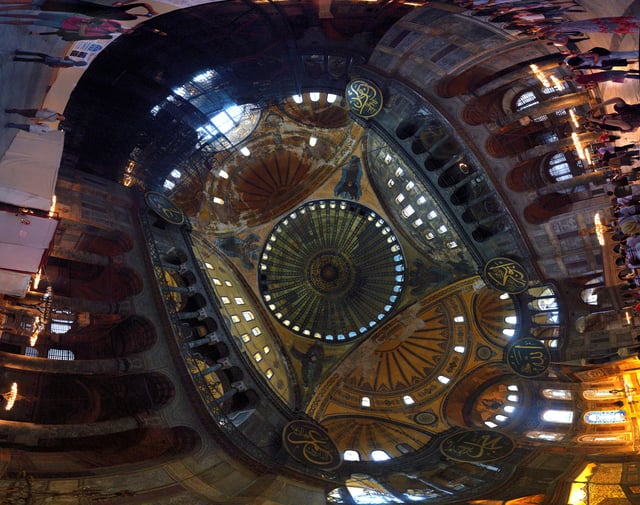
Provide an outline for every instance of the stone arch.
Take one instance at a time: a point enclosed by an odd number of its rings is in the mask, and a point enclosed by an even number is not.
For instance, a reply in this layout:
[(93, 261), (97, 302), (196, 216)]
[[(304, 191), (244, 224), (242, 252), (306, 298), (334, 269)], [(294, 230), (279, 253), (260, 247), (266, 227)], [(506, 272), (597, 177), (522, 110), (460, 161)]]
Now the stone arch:
[(528, 135), (532, 133), (531, 128), (525, 127), (517, 130), (509, 134), (493, 134), (488, 137), (485, 143), (485, 147), (488, 153), (494, 157), (501, 158), (517, 155), (533, 147)]
[(184, 305), (181, 310), (183, 312), (189, 312), (196, 311), (205, 307), (208, 305), (207, 301), (204, 296), (200, 293), (196, 293), (186, 298)]
[(188, 286), (192, 286), (196, 284), (197, 283), (197, 279), (195, 275), (192, 271), (188, 270), (189, 271), (182, 272), (180, 275), (181, 279), (184, 283), (184, 285)]
[(16, 371), (12, 373), (12, 380), (20, 384), (20, 392), (22, 400), (17, 402), (7, 416), (8, 420), (41, 424), (87, 424), (134, 416), (149, 410), (156, 410), (167, 404), (175, 396), (175, 389), (170, 379), (161, 373), (149, 373), (110, 377), (95, 375), (72, 375), (50, 374)]
[(176, 247), (172, 247), (165, 252), (163, 256), (163, 261), (169, 264), (176, 265), (180, 265), (188, 261), (188, 257), (187, 253), (183, 250)]
[(478, 88), (478, 82), (490, 82), (495, 73), (492, 69), (477, 65), (456, 75), (446, 77), (440, 80), (436, 86), (437, 95), (443, 98), (451, 98), (463, 94), (469, 93)]
[(183, 326), (185, 335), (188, 334), (187, 339), (189, 340), (193, 340), (204, 337), (209, 334), (217, 330), (218, 324), (214, 318), (210, 317), (206, 317), (201, 320), (193, 319), (187, 320)]
[(72, 298), (78, 298), (99, 301), (117, 302), (140, 293), (143, 287), (143, 281), (139, 274), (130, 268), (112, 264), (106, 265), (100, 265), (54, 257), (50, 258), (45, 270), (47, 279), (56, 294)]
[(133, 315), (115, 321), (111, 318), (101, 323), (100, 318), (92, 317), (92, 324), (82, 328), (72, 329), (64, 335), (64, 340), (69, 349), (74, 352), (76, 359), (99, 359), (121, 357), (146, 351), (152, 347), (157, 340), (157, 333), (154, 324), (144, 317)]
[(247, 390), (236, 393), (232, 398), (230, 406), (226, 410), (228, 414), (254, 409), (259, 405), (260, 397), (256, 391), (252, 390)]
[(457, 206), (464, 205), (490, 193), (490, 189), (485, 181), (481, 181), (472, 185), (472, 182), (465, 183), (459, 187), (451, 194), (450, 199), (451, 203)]
[(505, 115), (503, 108), (503, 101), (505, 94), (505, 90), (499, 89), (475, 98), (474, 98), (467, 103), (462, 112), (461, 117), (468, 125), (479, 125), (485, 123), (492, 123)]
[(495, 196), (491, 195), (474, 204), (467, 207), (461, 215), (464, 222), (469, 223), (476, 223), (490, 217), (498, 215), (502, 212), (502, 208), (498, 200)]
[(195, 348), (197, 353), (201, 356), (208, 365), (213, 365), (221, 359), (225, 358), (229, 356), (229, 349), (227, 344), (223, 342), (218, 342), (211, 344), (206, 344)]
[(570, 197), (566, 194), (556, 192), (544, 195), (538, 196), (534, 202), (533, 202), (524, 209), (524, 217), (527, 222), (531, 224), (542, 224), (546, 222), (550, 219), (558, 215), (568, 212), (572, 204)]
[(29, 469), (29, 474), (35, 477), (68, 477), (70, 473), (79, 476), (92, 474), (95, 469), (126, 465), (138, 465), (148, 460), (159, 464), (181, 458), (193, 453), (201, 447), (202, 441), (200, 435), (191, 428), (183, 426), (175, 427), (146, 427), (115, 433), (82, 437), (58, 438), (41, 441), (47, 447), (31, 448), (27, 451), (16, 449), (19, 456), (8, 466), (7, 471), (19, 473), (27, 465)]
[(438, 185), (443, 188), (451, 187), (456, 185), (477, 171), (474, 167), (464, 161), (459, 161), (461, 162), (455, 163), (444, 171), (438, 178)]
[(405, 140), (412, 136), (416, 134), (420, 128), (423, 122), (422, 118), (418, 117), (413, 117), (415, 118), (405, 119), (400, 122), (395, 131), (396, 136), (401, 140)]
[(508, 187), (514, 191), (521, 192), (538, 189), (545, 186), (546, 183), (542, 176), (540, 171), (541, 159), (538, 157), (526, 160), (513, 167), (507, 174), (505, 181)]
[(91, 231), (86, 231), (82, 232), (81, 236), (75, 247), (77, 250), (111, 257), (119, 255), (131, 250), (133, 247), (133, 238), (128, 234), (119, 230), (114, 230), (106, 231), (93, 228)]

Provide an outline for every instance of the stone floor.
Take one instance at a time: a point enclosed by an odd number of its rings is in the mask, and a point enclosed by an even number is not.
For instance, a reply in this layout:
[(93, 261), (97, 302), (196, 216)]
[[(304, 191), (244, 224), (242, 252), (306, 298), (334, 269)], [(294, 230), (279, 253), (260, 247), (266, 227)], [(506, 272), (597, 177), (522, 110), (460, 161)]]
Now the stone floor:
[[(16, 49), (44, 52), (54, 55), (64, 55), (72, 46), (53, 35), (46, 36), (30, 34), (30, 30), (45, 31), (40, 27), (5, 25), (0, 23), (0, 123), (0, 155), (4, 154), (18, 130), (3, 128), (8, 121), (21, 122), (21, 117), (4, 113), (5, 108), (37, 108), (45, 104), (50, 107), (62, 111), (66, 102), (66, 95), (55, 96), (49, 92), (55, 80), (72, 81), (69, 87), (73, 88), (73, 80), (79, 78), (82, 71), (78, 69), (54, 69), (35, 63), (13, 62), (12, 57)], [(607, 16), (628, 15), (640, 16), (640, 0), (578, 0), (587, 9), (587, 13), (570, 13), (573, 19)], [(589, 40), (579, 43), (580, 50), (586, 50), (596, 45), (616, 50), (638, 50), (638, 34), (624, 35), (592, 34)], [(640, 80), (631, 83), (602, 85), (600, 89), (603, 99), (619, 95), (629, 103), (640, 103)], [(627, 135), (627, 139), (640, 141), (640, 131)], [(161, 10), (167, 10), (165, 5)]]

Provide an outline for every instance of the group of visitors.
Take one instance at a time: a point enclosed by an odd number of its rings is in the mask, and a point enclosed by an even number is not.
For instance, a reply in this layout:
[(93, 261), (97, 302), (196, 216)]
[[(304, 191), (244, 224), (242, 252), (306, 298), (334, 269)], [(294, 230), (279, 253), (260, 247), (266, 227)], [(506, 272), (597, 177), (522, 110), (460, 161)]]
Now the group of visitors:
[[(83, 0), (0, 0), (0, 24), (25, 25), (40, 26), (55, 29), (49, 32), (31, 32), (32, 34), (49, 35), (56, 35), (66, 41), (102, 39), (110, 39), (117, 35), (130, 33), (133, 29), (124, 27), (119, 21), (135, 20), (140, 17), (151, 17), (157, 13), (148, 3), (129, 3), (133, 0), (106, 5)], [(6, 122), (5, 127), (18, 129), (32, 133), (45, 134), (54, 130), (50, 124), (65, 119), (60, 113), (49, 109), (7, 109), (5, 113), (22, 115), (30, 120), (26, 123)], [(66, 68), (87, 66), (87, 61), (72, 58), (68, 56), (56, 56), (41, 52), (16, 50), (12, 60), (16, 62), (27, 62), (43, 64), (53, 68)]]
[[(119, 20), (133, 20), (143, 16), (147, 17), (155, 15), (156, 11), (147, 3), (129, 3), (117, 2), (113, 5), (104, 5), (84, 0), (0, 0), (0, 23), (4, 24), (40, 26), (56, 29), (49, 32), (37, 32), (42, 35), (53, 34), (60, 36), (63, 40), (70, 41), (92, 39), (110, 39), (117, 34), (130, 33), (132, 29), (123, 27)], [(6, 13), (4, 11), (24, 11), (25, 9), (32, 12)], [(128, 12), (138, 9), (137, 13)]]
[(508, 0), (453, 0), (457, 5), (471, 10), (473, 15), (488, 17), (489, 22), (501, 23), (503, 28), (516, 31), (523, 36), (533, 36), (547, 41), (551, 44), (560, 45), (587, 39), (589, 33), (607, 33), (624, 34), (640, 32), (640, 18), (631, 16), (605, 17), (577, 20), (568, 20), (565, 14), (571, 12), (584, 12), (581, 6), (572, 0), (524, 0), (520, 1)]
[(640, 70), (625, 68), (632, 64), (637, 63), (639, 58), (638, 50), (632, 51), (613, 51), (600, 47), (595, 47), (586, 52), (570, 54), (560, 63), (569, 69), (570, 75), (566, 76), (565, 80), (572, 81), (582, 86), (589, 88), (605, 82), (624, 83), (626, 79), (640, 79)]
[(640, 279), (635, 271), (640, 268), (640, 199), (628, 197), (614, 198), (612, 202), (616, 219), (612, 224), (613, 237), (616, 243), (613, 248), (615, 265), (618, 269), (618, 279), (627, 283), (622, 286), (623, 291), (630, 288), (637, 289), (640, 285)]
[[(587, 114), (586, 119), (590, 124), (600, 130), (605, 131), (630, 132), (640, 128), (640, 103), (632, 104), (627, 104), (621, 97), (615, 97), (604, 101), (590, 109)], [(608, 106), (612, 106), (612, 112), (606, 112)]]
[(13, 109), (5, 109), (5, 112), (9, 114), (16, 114), (28, 118), (29, 122), (27, 123), (20, 123), (10, 122), (6, 123), (5, 127), (10, 128), (14, 128), (29, 132), (30, 133), (45, 134), (55, 130), (47, 123), (54, 123), (64, 120), (65, 118), (61, 113), (47, 108), (39, 109)]

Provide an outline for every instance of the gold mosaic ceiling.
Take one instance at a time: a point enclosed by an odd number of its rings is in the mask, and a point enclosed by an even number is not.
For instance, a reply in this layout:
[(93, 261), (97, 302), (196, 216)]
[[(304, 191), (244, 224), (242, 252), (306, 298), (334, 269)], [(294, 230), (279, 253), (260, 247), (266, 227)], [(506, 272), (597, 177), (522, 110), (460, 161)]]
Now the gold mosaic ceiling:
[[(297, 385), (277, 381), (281, 398), (301, 398), (302, 404), (294, 405), (322, 424), (341, 450), (356, 450), (363, 459), (370, 459), (372, 449), (383, 450), (393, 458), (426, 445), (435, 437), (455, 425), (474, 427), (477, 421), (462, 414), (469, 396), (458, 391), (470, 391), (503, 375), (507, 370), (502, 361), (505, 318), (516, 313), (512, 301), (487, 287), (472, 273), (478, 269), (464, 249), (418, 237), (391, 196), (398, 189), (388, 182), (392, 177), (418, 205), (438, 210), (424, 186), (380, 138), (351, 122), (344, 122), (346, 111), (340, 101), (324, 105), (320, 115), (306, 96), (300, 105), (289, 99), (282, 108), (265, 109), (253, 135), (243, 144), (250, 152), (249, 157), (236, 150), (214, 154), (209, 161), (211, 169), (204, 187), (206, 195), (191, 219), (204, 244), (217, 244), (234, 240), (241, 244), (236, 252), (208, 251), (224, 268), (231, 267), (243, 281), (242, 296), (252, 301), (263, 327), (261, 338), (272, 338), (270, 363), (290, 363), (298, 378)], [(397, 242), (403, 258), (393, 261), (392, 244), (384, 242), (384, 252), (367, 278), (381, 290), (366, 294), (371, 297), (370, 307), (349, 290), (361, 280), (350, 273), (375, 257), (377, 235), (349, 232), (377, 220)], [(345, 209), (343, 219), (336, 218), (338, 211), (321, 213), (309, 220), (292, 219), (292, 214), (321, 202)], [(347, 191), (340, 189), (355, 158), (361, 166), (356, 190)], [(336, 242), (317, 239), (322, 226)], [(432, 225), (451, 227), (444, 215)], [(319, 293), (329, 301), (321, 310), (317, 300)], [(398, 286), (398, 301), (388, 302)], [(281, 388), (298, 388), (297, 395)], [(311, 135), (318, 140), (313, 147), (309, 142)], [(435, 142), (443, 136), (439, 127)]]

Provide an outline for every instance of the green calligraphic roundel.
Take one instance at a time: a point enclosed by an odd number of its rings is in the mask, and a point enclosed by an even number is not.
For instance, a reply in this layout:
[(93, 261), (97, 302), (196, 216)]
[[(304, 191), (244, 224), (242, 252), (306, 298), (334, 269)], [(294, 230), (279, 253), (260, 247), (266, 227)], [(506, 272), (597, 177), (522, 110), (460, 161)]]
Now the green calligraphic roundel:
[(341, 463), (340, 453), (332, 440), (324, 429), (318, 425), (309, 421), (303, 420), (295, 420), (288, 423), (285, 427), (282, 433), (282, 438), (285, 449), (295, 460), (308, 466), (329, 470), (337, 468)]
[(157, 214), (166, 221), (172, 224), (180, 225), (184, 223), (185, 219), (185, 216), (182, 210), (175, 205), (172, 201), (160, 193), (154, 192), (149, 192), (145, 194), (145, 200), (148, 206)]
[(440, 447), (441, 452), (448, 458), (456, 461), (467, 462), (484, 462), (496, 460), (507, 456), (513, 452), (515, 445), (512, 439), (502, 433), (488, 430), (476, 430), (457, 433), (446, 438), (442, 443)]
[(346, 89), (346, 99), (352, 112), (358, 116), (365, 118), (371, 118), (375, 116), (382, 110), (383, 104), (383, 96), (381, 91), (373, 82), (363, 79), (358, 78), (349, 82)]
[(534, 377), (543, 374), (549, 366), (551, 359), (549, 351), (542, 341), (534, 338), (523, 338), (515, 341), (506, 349), (506, 361), (516, 374), (526, 377)]
[(497, 290), (511, 294), (515, 294), (523, 292), (528, 286), (529, 282), (529, 278), (528, 274), (522, 265), (516, 261), (505, 257), (497, 257), (488, 261), (485, 265), (483, 273), (483, 277), (486, 283)]

